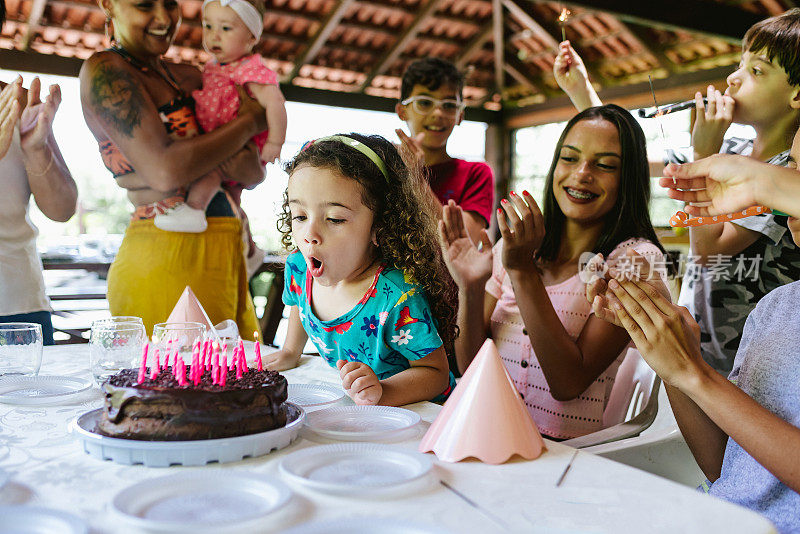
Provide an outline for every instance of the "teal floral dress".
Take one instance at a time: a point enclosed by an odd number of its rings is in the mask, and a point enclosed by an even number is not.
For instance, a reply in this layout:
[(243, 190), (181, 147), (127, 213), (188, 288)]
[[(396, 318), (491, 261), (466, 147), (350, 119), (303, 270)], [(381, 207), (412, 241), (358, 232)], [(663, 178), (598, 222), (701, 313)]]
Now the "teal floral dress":
[[(300, 319), (307, 334), (328, 364), (335, 368), (337, 360), (358, 361), (369, 365), (381, 381), (411, 367), (409, 361), (421, 359), (443, 345), (435, 325), (423, 290), (397, 269), (383, 266), (378, 270), (372, 283), (362, 299), (347, 313), (333, 320), (324, 321), (315, 316), (311, 306), (312, 279), (302, 254), (296, 252), (287, 257), (284, 289), (282, 298), (285, 305), (298, 307)], [(444, 400), (456, 384), (451, 372), (447, 389), (432, 401)]]

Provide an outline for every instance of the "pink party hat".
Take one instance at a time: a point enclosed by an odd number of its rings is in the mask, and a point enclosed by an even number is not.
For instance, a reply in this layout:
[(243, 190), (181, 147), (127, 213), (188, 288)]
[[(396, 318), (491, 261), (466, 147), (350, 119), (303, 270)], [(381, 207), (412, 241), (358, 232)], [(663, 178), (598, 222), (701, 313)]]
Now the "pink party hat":
[(434, 452), (441, 461), (454, 462), (473, 457), (490, 464), (504, 463), (516, 454), (526, 459), (536, 459), (546, 447), (536, 426), (503, 364), (495, 345), (491, 339), (487, 339), (420, 443), (419, 452)]
[(208, 316), (190, 287), (186, 286), (181, 296), (172, 311), (166, 322), (196, 322), (204, 324), (209, 332), (213, 332), (214, 329)]

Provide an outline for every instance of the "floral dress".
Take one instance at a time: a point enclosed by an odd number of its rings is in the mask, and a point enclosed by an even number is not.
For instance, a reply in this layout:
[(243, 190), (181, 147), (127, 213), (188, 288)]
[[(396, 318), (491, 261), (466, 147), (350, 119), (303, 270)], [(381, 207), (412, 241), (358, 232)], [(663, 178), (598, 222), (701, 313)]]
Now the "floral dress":
[[(399, 270), (391, 267), (383, 267), (378, 270), (371, 285), (362, 298), (352, 309), (340, 317), (327, 321), (317, 318), (311, 307), (312, 278), (301, 253), (297, 252), (287, 257), (283, 301), (286, 306), (297, 306), (303, 327), (321, 355), (332, 367), (336, 367), (337, 360), (358, 361), (368, 364), (381, 381), (411, 367), (409, 361), (421, 359), (443, 345), (433, 320), (427, 300), (422, 289)], [(434, 400), (444, 400), (455, 385), (454, 376), (450, 374), (448, 388)]]

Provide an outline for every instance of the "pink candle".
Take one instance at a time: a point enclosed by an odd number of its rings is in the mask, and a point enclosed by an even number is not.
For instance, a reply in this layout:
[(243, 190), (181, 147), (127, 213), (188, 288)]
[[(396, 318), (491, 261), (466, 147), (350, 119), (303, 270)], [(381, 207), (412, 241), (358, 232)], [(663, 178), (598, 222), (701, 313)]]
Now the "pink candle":
[(159, 350), (157, 347), (155, 350), (155, 364), (151, 366), (151, 372), (149, 377), (152, 381), (156, 379), (160, 370), (159, 361)]
[(141, 363), (138, 376), (137, 383), (140, 384), (144, 381), (146, 374), (147, 356), (149, 347), (149, 343), (146, 343), (143, 348), (142, 360)]
[(223, 355), (222, 364), (220, 368), (221, 377), (220, 375), (219, 385), (222, 387), (226, 387), (226, 382), (228, 370), (227, 359), (227, 355)]
[(201, 363), (206, 370), (211, 369), (211, 347), (210, 340), (206, 339), (203, 344), (202, 357)]
[(246, 360), (246, 354), (241, 337), (240, 337), (238, 342), (239, 344), (239, 353), (241, 361), (241, 368), (243, 373), (247, 372), (248, 368)]
[(263, 369), (261, 353), (259, 338), (257, 330), (254, 332), (255, 344), (255, 350), (257, 370), (262, 371)]
[(155, 351), (155, 368), (159, 371), (161, 370), (160, 357), (160, 352), (158, 348), (156, 348)]
[(178, 381), (181, 386), (185, 386), (189, 384), (186, 379), (186, 369), (185, 364), (182, 358), (179, 355), (177, 358)]
[[(169, 339), (167, 343), (165, 351), (165, 366), (168, 367), (170, 366), (170, 360), (172, 344), (172, 339)], [(173, 368), (175, 364), (173, 362)]]

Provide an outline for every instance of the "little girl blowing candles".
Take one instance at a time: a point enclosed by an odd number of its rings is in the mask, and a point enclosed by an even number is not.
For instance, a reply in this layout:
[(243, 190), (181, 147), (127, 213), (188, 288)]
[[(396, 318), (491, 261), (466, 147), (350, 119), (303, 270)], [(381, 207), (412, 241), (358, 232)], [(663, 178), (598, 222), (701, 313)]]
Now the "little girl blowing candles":
[(442, 259), (435, 228), (436, 216), (425, 195), (424, 180), (407, 169), (395, 147), (381, 136), (333, 135), (308, 143), (286, 168), (290, 177), (279, 224), (286, 247), (298, 249), (287, 258), (283, 302), (291, 307), (287, 337), (283, 349), (267, 357), (266, 367), (279, 370), (295, 366), (309, 336), (327, 363), (338, 368), (345, 391), (358, 404), (400, 405), (419, 401), (445, 398), (454, 384), (444, 348), (455, 338), (455, 292)]
[[(206, 132), (214, 130), (237, 117), (239, 105), (239, 86), (243, 87), (265, 108), (268, 128), (252, 138), (259, 150), (262, 163), (274, 162), (278, 158), (285, 139), (287, 121), (283, 95), (279, 88), (276, 73), (267, 67), (259, 54), (253, 53), (253, 48), (259, 42), (263, 28), (264, 0), (204, 0), (203, 5), (203, 47), (214, 59), (204, 66), (202, 90), (194, 91), (197, 119)], [(186, 197), (186, 201), (155, 217), (154, 224), (163, 230), (189, 232), (201, 232), (206, 229), (205, 210), (226, 178), (221, 172), (211, 172), (192, 183)], [(242, 186), (230, 185), (237, 200)]]

